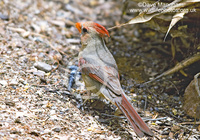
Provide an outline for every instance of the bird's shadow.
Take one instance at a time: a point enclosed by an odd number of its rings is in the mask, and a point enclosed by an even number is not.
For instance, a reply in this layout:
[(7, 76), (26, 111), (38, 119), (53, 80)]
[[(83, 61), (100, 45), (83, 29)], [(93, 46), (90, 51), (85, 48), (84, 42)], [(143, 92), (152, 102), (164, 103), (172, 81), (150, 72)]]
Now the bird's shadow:
[(71, 103), (79, 109), (83, 115), (88, 114), (89, 114), (95, 118), (99, 123), (101, 125), (102, 125), (109, 130), (115, 134), (121, 137), (121, 139), (129, 140), (138, 139), (138, 137), (137, 136), (130, 133), (129, 131), (133, 131), (127, 120), (124, 115), (117, 116), (115, 115), (116, 111), (116, 106), (101, 99), (102, 98), (89, 99), (85, 101), (79, 98), (78, 98), (69, 92), (67, 91), (63, 92), (60, 92), (62, 96), (62, 98), (59, 98), (59, 96), (57, 96), (61, 101), (66, 102), (65, 98), (66, 99), (69, 98), (71, 99)]
[(133, 137), (132, 135), (126, 127), (125, 129), (125, 125), (129, 125), (127, 121), (124, 116), (117, 116), (115, 115), (116, 111), (116, 106), (109, 103), (107, 103), (100, 99), (96, 99), (92, 100), (87, 100), (83, 106), (84, 110), (80, 112), (84, 113), (82, 114), (88, 113), (86, 114), (91, 114), (99, 123), (100, 124), (104, 126), (109, 130), (113, 132), (115, 135), (119, 135), (122, 139), (126, 139), (130, 140), (134, 138)]

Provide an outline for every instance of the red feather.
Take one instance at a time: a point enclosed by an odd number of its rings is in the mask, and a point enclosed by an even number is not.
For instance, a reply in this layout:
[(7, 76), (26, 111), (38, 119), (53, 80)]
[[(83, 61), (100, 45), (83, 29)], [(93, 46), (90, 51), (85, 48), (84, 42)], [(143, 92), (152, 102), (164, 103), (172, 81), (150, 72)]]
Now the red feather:
[(109, 37), (110, 37), (109, 34), (109, 33), (104, 26), (101, 25), (97, 23), (94, 23), (94, 27), (96, 31), (100, 34), (101, 37), (103, 37), (107, 35)]
[(104, 82), (102, 79), (95, 74), (89, 73), (89, 76), (94, 79), (98, 81), (103, 84)]

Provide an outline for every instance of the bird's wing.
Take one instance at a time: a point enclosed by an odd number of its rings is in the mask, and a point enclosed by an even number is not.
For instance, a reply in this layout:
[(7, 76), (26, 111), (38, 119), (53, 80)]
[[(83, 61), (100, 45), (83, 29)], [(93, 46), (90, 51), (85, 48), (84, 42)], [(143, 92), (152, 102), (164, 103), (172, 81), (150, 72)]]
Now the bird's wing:
[(91, 60), (88, 58), (80, 58), (79, 61), (79, 66), (82, 72), (82, 73), (87, 75), (91, 78), (99, 82), (105, 86), (113, 92), (117, 96), (121, 96), (121, 86), (119, 80), (119, 75), (117, 69), (114, 68), (114, 67), (106, 65), (100, 61), (98, 61), (100, 62)]

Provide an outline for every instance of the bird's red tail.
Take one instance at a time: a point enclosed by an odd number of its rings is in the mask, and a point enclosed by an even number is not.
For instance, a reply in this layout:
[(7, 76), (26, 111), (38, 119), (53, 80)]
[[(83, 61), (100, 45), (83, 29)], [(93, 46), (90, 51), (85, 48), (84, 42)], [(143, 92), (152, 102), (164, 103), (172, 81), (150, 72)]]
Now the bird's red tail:
[(139, 137), (143, 137), (145, 132), (147, 134), (149, 134), (147, 135), (153, 136), (153, 132), (151, 132), (151, 131), (142, 119), (135, 110), (131, 104), (125, 96), (125, 95), (122, 94), (122, 98), (121, 103), (117, 102), (116, 103), (118, 107), (124, 114), (127, 118), (128, 120), (131, 124), (135, 132)]

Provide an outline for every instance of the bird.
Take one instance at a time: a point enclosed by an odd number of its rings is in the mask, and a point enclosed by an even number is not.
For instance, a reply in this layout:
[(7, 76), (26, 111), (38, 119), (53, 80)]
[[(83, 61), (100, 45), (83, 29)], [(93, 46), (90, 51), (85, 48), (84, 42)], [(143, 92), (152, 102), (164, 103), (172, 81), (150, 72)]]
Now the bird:
[(87, 21), (83, 22), (78, 22), (74, 25), (78, 30), (80, 34), (81, 42), (81, 46), (80, 51), (78, 55), (78, 65), (82, 75), (82, 78), (85, 84), (86, 89), (100, 96), (105, 98), (118, 107), (125, 116), (133, 128), (133, 129), (138, 136), (143, 138), (145, 134), (153, 137), (153, 133), (145, 123), (136, 111), (129, 100), (128, 97), (123, 90), (121, 86), (120, 81), (117, 64), (113, 56), (105, 44), (104, 37), (110, 37), (109, 33), (104, 26), (92, 21)]

